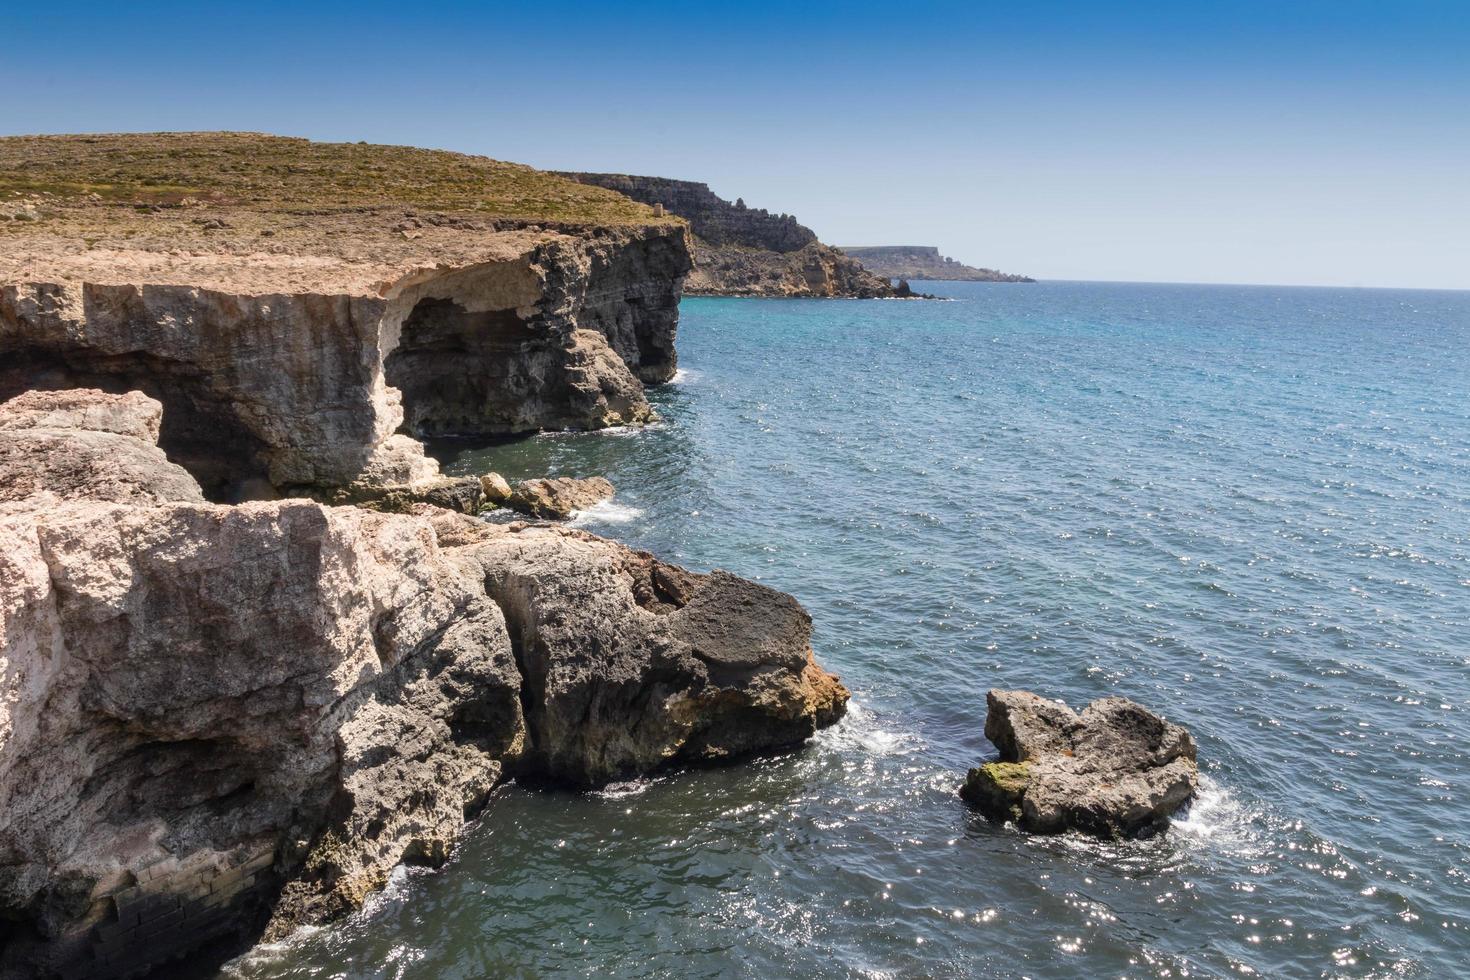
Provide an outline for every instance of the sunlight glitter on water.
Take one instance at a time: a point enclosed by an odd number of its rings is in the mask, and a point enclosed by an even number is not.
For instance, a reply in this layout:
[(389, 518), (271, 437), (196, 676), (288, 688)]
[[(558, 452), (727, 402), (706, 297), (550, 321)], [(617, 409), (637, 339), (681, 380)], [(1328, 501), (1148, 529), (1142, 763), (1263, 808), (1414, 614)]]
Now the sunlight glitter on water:
[[(376, 905), (241, 976), (315, 978), (391, 959), (399, 976), (600, 974), (608, 977), (1439, 976), (1470, 960), (1470, 824), (1458, 792), (1470, 783), (1470, 605), (1470, 358), (1470, 295), (1390, 292), (1054, 283), (942, 285), (954, 303), (688, 300), (682, 309), (680, 378), (650, 393), (663, 425), (636, 438), (540, 437), (455, 455), (445, 472), (608, 476), (638, 517), (584, 525), (698, 570), (722, 567), (796, 594), (813, 616), (816, 655), (856, 692), (849, 718), (790, 755), (645, 780), (587, 795), (501, 790), (448, 868), (403, 879), (409, 900)], [(1106, 693), (1132, 696), (1193, 730), (1205, 778), (1200, 796), (1165, 835), (1136, 843), (1030, 837), (970, 814), (954, 794), (967, 768), (995, 755), (982, 733), (987, 687), (1032, 688), (1076, 707)]]

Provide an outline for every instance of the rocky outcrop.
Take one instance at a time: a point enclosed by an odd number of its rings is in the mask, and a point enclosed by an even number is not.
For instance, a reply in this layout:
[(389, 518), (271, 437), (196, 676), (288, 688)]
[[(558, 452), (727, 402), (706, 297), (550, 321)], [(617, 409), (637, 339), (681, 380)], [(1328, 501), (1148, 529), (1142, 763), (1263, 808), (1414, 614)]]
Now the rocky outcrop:
[(504, 505), (510, 498), (513, 491), (508, 481), (498, 473), (492, 472), (481, 475), (480, 481), (482, 501), (488, 506), (495, 507)]
[(993, 269), (972, 267), (940, 254), (936, 246), (843, 246), (841, 251), (860, 262), (863, 267), (876, 275), (890, 279), (1005, 282), (1035, 282), (1027, 276), (1004, 273)]
[(427, 505), (396, 515), (293, 499), (226, 505), (204, 503), (185, 470), (149, 453), (160, 405), (137, 395), (34, 393), (0, 406), (0, 440), (45, 433), (58, 473), (90, 473), (99, 436), (154, 479), (68, 479), (64, 499), (9, 462), (0, 472), (0, 975), (124, 976), (209, 948), (332, 918), (356, 906), (399, 862), (442, 862), (471, 814), (512, 774), (586, 787), (665, 766), (712, 762), (797, 743), (841, 714), (847, 692), (811, 660), (809, 618), (792, 598), (724, 573), (695, 574), (585, 533), (548, 526), (493, 525)]
[(1096, 699), (1079, 714), (1062, 704), (1027, 692), (991, 690), (984, 733), (999, 750), (1000, 760), (971, 769), (959, 794), (992, 819), (1013, 821), (1024, 830), (1046, 834), (1075, 830), (1106, 837), (1140, 836), (1154, 833), (1167, 826), (1170, 815), (1193, 796), (1197, 788), (1196, 747), (1188, 732), (1123, 697)]
[[(69, 186), (109, 185), (120, 194), (119, 171), (128, 174), (136, 201), (77, 196), (48, 198), (35, 220), (0, 224), (0, 399), (28, 389), (142, 390), (163, 404), (160, 445), (198, 480), (209, 498), (222, 501), (379, 481), (388, 470), (430, 480), (438, 470), (406, 436), (482, 435), (637, 424), (652, 417), (642, 386), (672, 378), (678, 302), (691, 259), (683, 225), (609, 193), (524, 168), (459, 155), (220, 134), (0, 139), (0, 182), (57, 169)], [(505, 197), (504, 185), (518, 189), (506, 210), (619, 218), (613, 223), (587, 225), (483, 213), (484, 198)], [(154, 201), (152, 187), (200, 182), (200, 196)], [(421, 211), (421, 198), (442, 208)]]
[(732, 204), (714, 194), (706, 184), (658, 177), (569, 172), (560, 176), (622, 193), (633, 200), (662, 208), (687, 220), (694, 240), (694, 268), (687, 282), (688, 293), (701, 295), (797, 297), (904, 298), (914, 294), (894, 286), (888, 280), (864, 270), (861, 263), (818, 241), (816, 234), (788, 214), (774, 215), (764, 209), (747, 208), (741, 199)]
[(91, 495), (106, 487), (107, 498), (118, 502), (204, 501), (197, 484), (187, 473), (172, 465), (156, 445), (162, 416), (161, 405), (136, 391), (114, 398), (94, 390), (52, 392), (28, 392), (8, 402), (0, 416), (0, 502), (20, 500), (48, 491), (62, 496)]
[(614, 493), (614, 486), (606, 478), (596, 477), (581, 479), (559, 477), (521, 481), (516, 485), (504, 502), (505, 506), (537, 518), (559, 520), (570, 518), (578, 511), (584, 510), (612, 497)]
[(687, 281), (688, 292), (695, 295), (843, 298), (910, 298), (916, 295), (904, 284), (896, 286), (864, 269), (859, 262), (822, 243), (814, 243), (794, 252), (786, 253), (765, 252), (737, 246), (706, 248), (695, 242), (695, 269)]

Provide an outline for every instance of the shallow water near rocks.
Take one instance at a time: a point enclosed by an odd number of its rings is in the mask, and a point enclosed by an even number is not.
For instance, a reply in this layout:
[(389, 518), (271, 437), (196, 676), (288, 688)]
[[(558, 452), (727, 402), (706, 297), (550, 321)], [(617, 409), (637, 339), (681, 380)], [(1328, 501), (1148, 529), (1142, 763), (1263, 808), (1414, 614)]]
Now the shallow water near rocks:
[[(816, 653), (854, 689), (850, 718), (800, 751), (736, 767), (665, 775), (584, 795), (502, 789), (445, 869), (404, 871), (357, 916), (237, 960), (226, 972), (239, 977), (655, 976), (696, 977), (1457, 976), (1470, 966), (1470, 293), (1046, 283), (929, 285), (954, 303), (686, 299), (679, 341), (682, 372), (654, 396), (664, 423), (643, 432), (549, 436), (445, 455), (451, 473), (607, 475), (619, 489), (614, 504), (581, 515), (580, 525), (698, 569), (722, 567), (797, 594), (814, 616)], [(1193, 729), (1206, 785), (1191, 811), (1159, 839), (1113, 844), (1076, 837), (1030, 838), (972, 815), (954, 795), (967, 767), (994, 754), (983, 737), (984, 693), (991, 686), (1028, 688), (1080, 704), (1113, 692), (1133, 697)]]

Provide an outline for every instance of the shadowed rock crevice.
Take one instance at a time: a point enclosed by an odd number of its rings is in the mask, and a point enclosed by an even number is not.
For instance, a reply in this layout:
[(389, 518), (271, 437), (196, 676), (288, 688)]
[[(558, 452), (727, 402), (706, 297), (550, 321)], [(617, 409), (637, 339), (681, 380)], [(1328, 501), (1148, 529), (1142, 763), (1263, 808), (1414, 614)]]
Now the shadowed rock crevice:
[(418, 302), (402, 324), (398, 347), (385, 359), (385, 381), (401, 393), (404, 412), (403, 431), (418, 438), (514, 432), (533, 424), (520, 407), (536, 396), (540, 379), (526, 362), (535, 355), (549, 361), (557, 355), (513, 309), (470, 312), (451, 299), (426, 298)]
[(206, 498), (218, 502), (234, 502), (268, 486), (267, 446), (241, 418), (237, 402), (214, 384), (209, 375), (186, 364), (137, 351), (110, 355), (80, 346), (48, 349), (0, 344), (0, 402), (28, 390), (96, 389), (117, 395), (139, 390), (162, 404), (163, 412), (158, 444), (171, 461), (183, 467), (198, 483)]

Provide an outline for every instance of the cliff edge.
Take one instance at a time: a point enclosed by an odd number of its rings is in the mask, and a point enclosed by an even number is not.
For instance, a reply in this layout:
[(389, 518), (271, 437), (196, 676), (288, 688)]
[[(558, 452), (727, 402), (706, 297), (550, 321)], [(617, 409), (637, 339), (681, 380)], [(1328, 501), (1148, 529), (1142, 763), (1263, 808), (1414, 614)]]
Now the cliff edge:
[(515, 164), (445, 152), (231, 133), (0, 138), (0, 399), (31, 388), (139, 389), (164, 404), (161, 445), (218, 500), (375, 480), (415, 482), (437, 471), (409, 437), (494, 434), (641, 423), (652, 416), (643, 389), (673, 377), (679, 299), (691, 261), (684, 222), (614, 194)]
[[(0, 977), (137, 977), (184, 957), (192, 970), (218, 951), (345, 914), (404, 862), (439, 864), (500, 782), (518, 775), (582, 788), (674, 765), (719, 762), (795, 744), (842, 715), (848, 692), (812, 659), (809, 617), (794, 598), (723, 572), (695, 573), (580, 531), (530, 524), (493, 525), (422, 501), (472, 506), (482, 491), (442, 479), (414, 435), (469, 435), (638, 423), (652, 416), (643, 388), (673, 376), (677, 305), (691, 260), (685, 222), (602, 189), (499, 161), (414, 149), (210, 133), (0, 138)], [(393, 501), (391, 514), (304, 499)]]
[(590, 185), (610, 189), (641, 203), (660, 208), (688, 220), (694, 246), (694, 267), (685, 285), (689, 294), (731, 296), (900, 298), (912, 295), (903, 285), (895, 286), (886, 279), (867, 271), (860, 262), (819, 241), (815, 233), (791, 216), (748, 207), (740, 199), (732, 204), (713, 193), (706, 184), (665, 178), (614, 174), (565, 172), (560, 175)]

